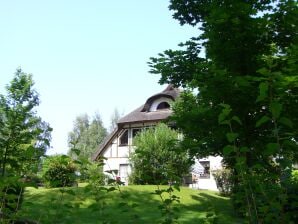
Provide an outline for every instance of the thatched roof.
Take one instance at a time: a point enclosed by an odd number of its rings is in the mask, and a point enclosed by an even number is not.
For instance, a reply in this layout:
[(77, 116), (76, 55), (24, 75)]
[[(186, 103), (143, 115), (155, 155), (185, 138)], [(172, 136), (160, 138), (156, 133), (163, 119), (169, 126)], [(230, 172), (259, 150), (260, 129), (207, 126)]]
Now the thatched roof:
[(170, 115), (172, 110), (168, 109), (164, 110), (149, 111), (150, 108), (152, 104), (155, 100), (160, 98), (163, 97), (168, 98), (174, 101), (176, 100), (180, 93), (179, 89), (175, 88), (171, 85), (168, 85), (166, 89), (160, 93), (156, 94), (152, 96), (146, 100), (145, 104), (139, 107), (130, 113), (121, 118), (117, 123), (118, 127), (109, 135), (106, 138), (95, 153), (91, 159), (96, 160), (98, 157), (105, 149), (111, 142), (114, 138), (121, 130), (124, 125), (127, 124), (144, 123), (154, 121), (161, 121), (167, 119)]
[(157, 99), (163, 97), (168, 98), (174, 101), (176, 100), (180, 93), (179, 89), (175, 88), (171, 85), (169, 85), (165, 90), (160, 93), (154, 95), (147, 99), (146, 103), (123, 117), (118, 121), (118, 125), (130, 123), (155, 121), (159, 120), (163, 120), (167, 118), (171, 113), (171, 110), (159, 110), (150, 112), (149, 110), (153, 102)]

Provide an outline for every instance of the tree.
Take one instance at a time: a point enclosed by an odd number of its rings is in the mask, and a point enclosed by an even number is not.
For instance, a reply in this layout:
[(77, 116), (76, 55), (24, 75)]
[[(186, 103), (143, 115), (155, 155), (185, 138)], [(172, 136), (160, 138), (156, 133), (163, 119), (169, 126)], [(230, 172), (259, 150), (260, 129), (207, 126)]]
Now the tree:
[(21, 69), (17, 69), (14, 77), (10, 83), (6, 88), (7, 95), (0, 95), (0, 182), (0, 203), (1, 211), (0, 220), (7, 219), (20, 208), (22, 200), (23, 192), (25, 181), (37, 172), (38, 167), (41, 158), (45, 153), (50, 144), (52, 128), (38, 116), (35, 109), (40, 103), (38, 94), (34, 88), (34, 83), (31, 75), (24, 73)]
[(114, 131), (114, 130), (117, 126), (117, 123), (120, 118), (121, 118), (121, 114), (119, 112), (117, 108), (115, 108), (113, 113), (111, 117), (111, 120), (109, 130), (110, 133)]
[(11, 83), (6, 87), (7, 95), (0, 95), (0, 147), (1, 149), (0, 154), (1, 176), (3, 177), (9, 174), (22, 176), (26, 175), (31, 168), (37, 168), (37, 165), (40, 159), (45, 153), (50, 144), (51, 137), (50, 134), (52, 130), (48, 124), (44, 122), (41, 118), (37, 116), (35, 108), (40, 104), (38, 93), (34, 89), (34, 83), (32, 79), (32, 75), (27, 74), (18, 69)]
[(170, 128), (165, 124), (160, 124), (155, 127), (138, 133), (134, 140), (135, 150), (132, 154), (130, 159), (131, 159), (133, 170), (131, 177), (132, 181), (137, 184), (166, 184), (175, 181), (180, 183), (183, 175), (188, 174), (190, 169), (190, 159), (185, 151), (179, 151), (178, 133)]
[[(291, 0), (273, 1), (268, 0), (260, 1), (253, 0), (247, 1), (232, 0), (228, 1), (217, 1), (171, 0), (169, 8), (174, 11), (173, 17), (179, 21), (181, 25), (188, 24), (195, 26), (199, 25), (200, 34), (188, 41), (179, 45), (185, 49), (179, 50), (167, 50), (156, 58), (151, 58), (150, 64), (152, 73), (161, 74), (160, 84), (169, 83), (189, 89), (197, 89), (200, 93), (196, 95), (186, 90), (174, 107), (173, 119), (184, 134), (184, 143), (190, 150), (191, 154), (200, 157), (211, 155), (218, 155), (223, 156), (225, 164), (233, 170), (234, 178), (233, 199), (235, 207), (248, 215), (251, 222), (287, 222), (291, 217), (287, 216), (285, 210), (287, 198), (283, 184), (283, 179), (292, 168), (292, 164), (298, 162), (297, 127), (298, 121), (297, 114), (298, 68), (297, 23), (298, 8), (296, 2)], [(204, 57), (200, 54), (203, 48), (205, 52)]]
[(68, 141), (69, 147), (73, 149), (69, 151), (70, 155), (75, 158), (79, 155), (80, 159), (90, 159), (92, 154), (96, 151), (97, 148), (106, 136), (107, 132), (102, 123), (100, 115), (96, 113), (91, 121), (87, 114), (81, 115), (75, 119), (74, 124), (73, 131), (69, 133)]

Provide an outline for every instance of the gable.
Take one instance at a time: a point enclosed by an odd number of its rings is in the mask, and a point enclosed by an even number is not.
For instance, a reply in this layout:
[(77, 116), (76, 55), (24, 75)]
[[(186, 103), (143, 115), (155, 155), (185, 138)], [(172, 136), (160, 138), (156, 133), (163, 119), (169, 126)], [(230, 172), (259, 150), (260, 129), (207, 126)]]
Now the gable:
[(165, 90), (160, 93), (156, 94), (152, 96), (146, 100), (145, 104), (139, 107), (130, 113), (121, 118), (117, 123), (118, 127), (108, 136), (106, 138), (102, 144), (98, 148), (98, 149), (93, 156), (92, 159), (95, 160), (101, 155), (102, 155), (107, 148), (112, 142), (119, 134), (119, 133), (123, 131), (123, 127), (129, 125), (133, 125), (140, 124), (142, 125), (154, 122), (154, 123), (159, 122), (165, 120), (170, 116), (172, 112), (170, 106), (176, 99), (180, 95), (180, 90), (173, 87), (173, 86), (169, 85)]

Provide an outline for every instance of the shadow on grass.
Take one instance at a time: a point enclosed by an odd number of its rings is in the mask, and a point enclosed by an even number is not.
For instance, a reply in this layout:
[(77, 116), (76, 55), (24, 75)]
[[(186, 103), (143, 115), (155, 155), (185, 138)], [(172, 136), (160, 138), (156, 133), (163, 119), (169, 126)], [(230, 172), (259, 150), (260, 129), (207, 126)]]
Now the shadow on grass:
[(233, 209), (231, 202), (229, 198), (219, 196), (218, 193), (212, 193), (209, 191), (193, 191), (197, 193), (191, 194), (191, 198), (197, 203), (187, 204), (189, 205), (183, 204), (181, 206), (181, 214), (185, 212), (192, 211), (197, 215), (184, 217), (181, 215), (181, 219), (182, 223), (200, 223), (205, 224), (203, 223), (222, 224), (241, 224), (246, 222), (242, 219), (237, 217), (236, 213)]
[[(86, 188), (82, 187), (76, 188), (68, 188), (69, 192), (61, 195), (60, 189), (30, 189), (25, 192), (25, 200), (19, 215), (24, 218), (38, 221), (43, 224), (52, 223), (88, 224), (107, 223), (127, 224), (131, 223), (136, 224), (151, 224), (160, 223), (162, 219), (160, 210), (157, 208), (161, 203), (158, 197), (152, 194), (156, 188), (155, 186), (132, 186), (128, 187), (121, 187), (122, 192), (128, 196), (123, 200), (118, 191), (110, 192), (103, 195), (97, 195), (95, 196), (103, 198), (97, 202), (94, 195), (89, 192), (86, 192)], [(204, 223), (218, 223), (222, 224), (229, 223), (245, 223), (237, 219), (228, 198), (217, 196), (214, 192), (193, 190), (186, 188), (176, 194), (181, 197), (181, 203), (176, 205), (179, 209), (179, 223), (183, 224)]]
[[(68, 189), (73, 191), (62, 195), (59, 189), (47, 189), (41, 191), (37, 190), (26, 192), (25, 197), (25, 201), (19, 216), (29, 219), (38, 221), (41, 223), (69, 223), (73, 224), (90, 223), (116, 223), (120, 224), (129, 223), (158, 223), (161, 218), (160, 212), (157, 207), (160, 202), (148, 191), (139, 191), (124, 187), (122, 188), (122, 192), (128, 196), (125, 200), (121, 199), (120, 193), (116, 191), (102, 194), (102, 200), (96, 201), (93, 195), (85, 191), (84, 188)], [(127, 206), (123, 204), (127, 202)]]

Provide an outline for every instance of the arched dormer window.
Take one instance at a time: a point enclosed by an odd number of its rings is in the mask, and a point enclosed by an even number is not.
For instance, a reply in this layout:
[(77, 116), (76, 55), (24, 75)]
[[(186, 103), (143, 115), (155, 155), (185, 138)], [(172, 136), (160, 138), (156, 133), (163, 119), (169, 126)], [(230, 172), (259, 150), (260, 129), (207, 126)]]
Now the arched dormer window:
[(170, 108), (170, 106), (168, 102), (162, 102), (158, 104), (157, 109), (157, 110), (168, 109)]
[(147, 101), (144, 107), (143, 112), (151, 112), (161, 110), (169, 110), (170, 108), (170, 103), (173, 102), (173, 99), (170, 98), (165, 96), (162, 96), (155, 99), (153, 99), (150, 101), (147, 100)]

